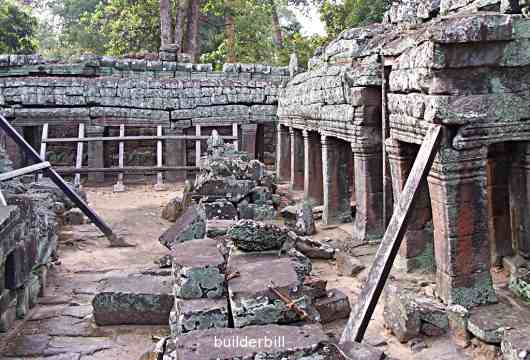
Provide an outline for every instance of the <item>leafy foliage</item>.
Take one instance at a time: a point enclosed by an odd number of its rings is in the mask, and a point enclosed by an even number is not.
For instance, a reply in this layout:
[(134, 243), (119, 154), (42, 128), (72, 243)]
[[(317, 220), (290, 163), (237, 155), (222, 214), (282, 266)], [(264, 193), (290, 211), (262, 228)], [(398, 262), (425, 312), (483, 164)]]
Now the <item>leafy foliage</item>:
[(25, 54), (34, 52), (37, 45), (35, 37), (35, 33), (37, 28), (37, 19), (31, 15), (29, 11), (19, 6), (14, 2), (10, 0), (4, 0), (0, 2), (0, 53)]

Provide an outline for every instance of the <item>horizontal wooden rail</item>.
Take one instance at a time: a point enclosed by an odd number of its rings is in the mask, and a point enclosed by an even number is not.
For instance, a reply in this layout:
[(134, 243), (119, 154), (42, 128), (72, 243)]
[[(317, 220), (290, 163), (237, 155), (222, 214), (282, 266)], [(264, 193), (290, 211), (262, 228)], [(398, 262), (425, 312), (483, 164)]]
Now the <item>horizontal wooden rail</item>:
[(192, 166), (163, 167), (154, 166), (150, 167), (135, 166), (134, 167), (130, 167), (94, 168), (86, 168), (64, 167), (55, 167), (55, 170), (59, 173), (66, 175), (72, 175), (78, 173), (82, 174), (97, 173), (135, 173), (139, 174), (144, 173), (152, 173), (174, 171), (185, 170), (189, 170), (193, 171), (198, 169), (198, 167)]
[(34, 173), (44, 169), (47, 169), (51, 167), (51, 164), (48, 162), (42, 162), (37, 164), (22, 168), (12, 171), (0, 174), (0, 181), (6, 181), (18, 177)]
[[(95, 137), (73, 138), (50, 138), (42, 139), (42, 143), (78, 143), (82, 142), (105, 141), (129, 141), (162, 140), (207, 140), (210, 136), (195, 136), (177, 135), (173, 136), (169, 135), (163, 136), (154, 136), (134, 136), (118, 137), (114, 136), (110, 137)], [(233, 136), (221, 136), (225, 140), (238, 140), (238, 138)]]

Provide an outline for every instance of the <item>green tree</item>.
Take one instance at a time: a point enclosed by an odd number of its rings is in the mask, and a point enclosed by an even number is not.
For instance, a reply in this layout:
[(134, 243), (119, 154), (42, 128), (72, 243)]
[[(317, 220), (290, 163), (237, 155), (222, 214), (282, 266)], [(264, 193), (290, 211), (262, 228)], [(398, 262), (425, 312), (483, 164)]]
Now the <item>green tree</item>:
[(35, 33), (38, 25), (37, 20), (28, 10), (18, 5), (14, 2), (10, 0), (5, 0), (0, 3), (0, 53), (24, 54), (33, 53), (36, 49), (37, 43), (35, 37)]
[(320, 11), (321, 15), (321, 19), (326, 25), (327, 34), (330, 39), (336, 37), (339, 33), (345, 29), (355, 27), (362, 26), (381, 21), (385, 12), (390, 6), (391, 0), (346, 0), (342, 1), (332, 0), (314, 0)]

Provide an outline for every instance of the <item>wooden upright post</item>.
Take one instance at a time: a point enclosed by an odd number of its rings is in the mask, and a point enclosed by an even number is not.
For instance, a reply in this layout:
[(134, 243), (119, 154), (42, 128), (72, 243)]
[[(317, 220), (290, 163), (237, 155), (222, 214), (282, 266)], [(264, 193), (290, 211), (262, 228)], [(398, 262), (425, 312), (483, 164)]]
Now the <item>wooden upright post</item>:
[[(232, 125), (232, 129), (233, 137), (236, 137), (234, 138), (238, 139), (238, 125), (237, 123), (233, 123)], [(238, 140), (234, 140), (234, 148), (237, 152), (239, 149), (239, 142)]]
[[(118, 174), (117, 182), (114, 186), (114, 192), (122, 192), (126, 191), (126, 188), (123, 182), (124, 176), (123, 172), (122, 172)], [(122, 169), (124, 168), (124, 142), (120, 140), (119, 147), (119, 168)], [(121, 123), (120, 128), (120, 138), (126, 137), (125, 136), (125, 125)]]
[[(158, 140), (157, 143), (157, 167), (160, 168), (163, 166), (163, 145), (162, 140)], [(163, 172), (158, 172), (157, 175), (157, 181), (154, 187), (155, 191), (162, 191), (166, 189), (163, 182)], [(163, 132), (162, 126), (157, 126), (157, 136), (162, 138)]]
[[(47, 145), (46, 141), (48, 137), (48, 123), (44, 123), (46, 124), (43, 124), (42, 133), (42, 140), (40, 150), (40, 157), (44, 162), (46, 159), (46, 155)], [(43, 174), (39, 173), (38, 177), (38, 181), (42, 180)]]
[[(81, 141), (77, 143), (76, 165), (76, 169), (80, 169), (82, 166), (83, 155), (83, 151), (84, 143)], [(75, 177), (74, 184), (76, 188), (80, 188), (81, 184), (81, 174), (76, 172)], [(82, 122), (80, 125), (79, 123), (79, 137), (80, 139), (84, 138), (85, 126)]]
[[(202, 140), (198, 139), (196, 141), (196, 167), (200, 167), (201, 157), (201, 141)], [(201, 136), (201, 127), (200, 125), (196, 125), (196, 136)]]

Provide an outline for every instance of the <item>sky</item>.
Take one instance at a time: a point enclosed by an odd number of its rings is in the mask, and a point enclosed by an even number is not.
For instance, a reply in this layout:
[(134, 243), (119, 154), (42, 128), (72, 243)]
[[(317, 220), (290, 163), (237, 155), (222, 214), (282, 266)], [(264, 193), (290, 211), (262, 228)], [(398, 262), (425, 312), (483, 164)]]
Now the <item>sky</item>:
[(311, 36), (315, 34), (324, 35), (326, 34), (325, 27), (324, 23), (320, 19), (320, 15), (316, 7), (312, 6), (307, 15), (304, 14), (299, 10), (295, 7), (291, 7), (291, 9), (296, 16), (298, 20), (302, 25), (302, 31), (303, 35)]

